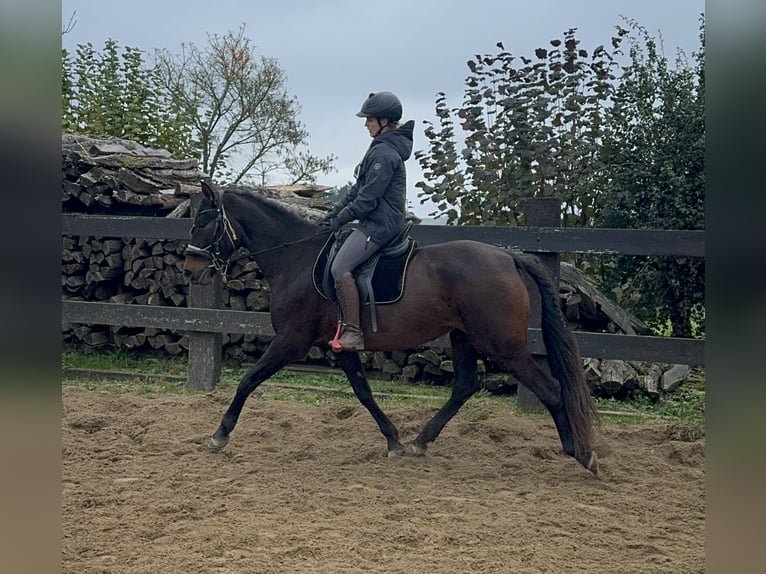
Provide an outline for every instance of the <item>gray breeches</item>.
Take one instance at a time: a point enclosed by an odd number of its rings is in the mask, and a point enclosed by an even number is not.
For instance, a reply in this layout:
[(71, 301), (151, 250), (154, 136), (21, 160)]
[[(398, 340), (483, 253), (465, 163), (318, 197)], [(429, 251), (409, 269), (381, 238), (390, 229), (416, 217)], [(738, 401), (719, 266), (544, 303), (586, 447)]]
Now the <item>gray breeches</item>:
[(331, 269), (332, 278), (337, 281), (344, 273), (351, 272), (362, 263), (368, 259), (382, 247), (373, 241), (368, 241), (367, 236), (356, 228), (341, 247), (332, 264)]

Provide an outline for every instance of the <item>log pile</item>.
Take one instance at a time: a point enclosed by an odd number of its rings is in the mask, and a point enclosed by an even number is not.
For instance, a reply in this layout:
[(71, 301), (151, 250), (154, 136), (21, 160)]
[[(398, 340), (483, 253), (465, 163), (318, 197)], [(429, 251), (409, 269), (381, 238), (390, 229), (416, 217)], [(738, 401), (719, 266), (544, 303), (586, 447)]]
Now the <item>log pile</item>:
[[(64, 134), (62, 138), (62, 210), (66, 213), (144, 216), (189, 217), (190, 194), (198, 192), (203, 174), (198, 169), (196, 160), (178, 160), (165, 150), (151, 149), (133, 142), (110, 136), (79, 136)], [(167, 240), (62, 236), (62, 290), (64, 299), (132, 304), (187, 307), (188, 287), (182, 270), (185, 241)], [(156, 329), (74, 324), (63, 325), (64, 341), (71, 344), (157, 349), (176, 354), (188, 348), (187, 336)], [(230, 280), (224, 291), (224, 307), (237, 310), (268, 311), (270, 302), (269, 288), (256, 264), (246, 258), (237, 262), (229, 272)], [(316, 219), (327, 210), (320, 198), (329, 187), (312, 185), (275, 186), (259, 190), (262, 194), (282, 202), (305, 218)], [(229, 357), (260, 356), (269, 341), (248, 336), (224, 335), (224, 351)]]
[[(64, 212), (171, 217), (188, 217), (191, 193), (197, 193), (202, 175), (195, 160), (176, 160), (166, 150), (154, 150), (117, 138), (62, 135), (62, 206)], [(187, 307), (188, 287), (182, 270), (185, 241), (62, 236), (62, 291), (64, 299)], [(579, 330), (647, 335), (648, 327), (609, 300), (580, 270), (567, 263), (561, 263), (561, 303), (571, 327)], [(640, 392), (655, 401), (662, 392), (671, 392), (688, 374), (688, 368), (674, 367), (668, 370), (656, 365), (642, 365), (628, 362), (586, 359), (584, 367), (594, 395), (621, 398)], [(448, 352), (426, 348), (400, 352), (362, 352), (363, 366), (374, 376), (406, 382), (419, 381), (438, 385), (450, 383), (454, 372)], [(188, 338), (178, 333), (148, 328), (71, 324), (63, 326), (64, 341), (68, 344), (162, 350), (172, 355), (188, 350)], [(256, 263), (243, 256), (229, 271), (229, 280), (224, 289), (224, 308), (245, 311), (269, 311), (271, 293)], [(326, 211), (326, 204), (322, 197), (328, 187), (309, 185), (266, 188), (260, 192), (283, 203), (307, 219), (316, 219)], [(224, 357), (252, 363), (262, 354), (270, 340), (249, 335), (223, 334)], [(499, 393), (516, 392), (517, 382), (490, 363), (480, 363), (479, 372), (482, 388)], [(310, 364), (336, 366), (333, 353), (314, 347), (304, 360)]]
[(160, 215), (169, 213), (199, 188), (201, 176), (196, 159), (177, 160), (168, 151), (148, 148), (137, 143), (110, 136), (86, 136), (62, 134), (62, 203), (64, 212), (91, 213), (108, 213), (112, 215)]
[(650, 335), (650, 329), (637, 318), (617, 305), (599, 290), (586, 274), (573, 265), (562, 261), (560, 265), (560, 295), (562, 299), (562, 306), (571, 329), (592, 332), (620, 333), (634, 335)]
[(629, 361), (585, 359), (586, 378), (592, 390), (594, 396), (621, 400), (638, 395), (644, 396), (653, 402), (658, 401), (663, 393), (671, 393), (687, 380), (691, 370), (688, 365), (663, 365), (652, 363)]

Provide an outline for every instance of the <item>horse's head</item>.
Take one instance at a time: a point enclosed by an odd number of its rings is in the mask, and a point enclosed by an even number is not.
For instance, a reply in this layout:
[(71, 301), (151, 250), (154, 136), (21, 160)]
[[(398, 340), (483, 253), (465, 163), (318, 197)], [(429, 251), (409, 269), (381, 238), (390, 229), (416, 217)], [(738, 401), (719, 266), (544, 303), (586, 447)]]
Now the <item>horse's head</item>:
[(203, 200), (200, 205), (191, 230), (191, 239), (185, 251), (184, 271), (189, 275), (191, 282), (200, 283), (209, 283), (213, 271), (218, 271), (225, 280), (227, 268), (231, 257), (237, 246), (237, 235), (223, 207), (223, 192), (208, 181), (203, 180), (202, 187)]

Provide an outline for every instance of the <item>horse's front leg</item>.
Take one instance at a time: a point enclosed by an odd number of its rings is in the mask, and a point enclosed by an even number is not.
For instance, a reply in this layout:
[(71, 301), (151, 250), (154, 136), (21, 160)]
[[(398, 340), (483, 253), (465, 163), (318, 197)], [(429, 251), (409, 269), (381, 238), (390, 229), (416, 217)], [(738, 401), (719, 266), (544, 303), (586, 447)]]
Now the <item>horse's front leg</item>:
[(399, 441), (399, 433), (395, 426), (380, 408), (375, 400), (362, 366), (358, 353), (354, 352), (341, 352), (336, 355), (338, 362), (349, 380), (356, 395), (360, 402), (369, 412), (377, 423), (381, 432), (386, 438), (389, 457), (401, 457), (406, 450)]
[(209, 441), (209, 447), (213, 449), (221, 449), (228, 443), (230, 434), (236, 425), (240, 414), (245, 402), (252, 392), (265, 380), (279, 371), (290, 362), (304, 356), (308, 348), (304, 349), (296, 346), (294, 341), (290, 343), (277, 335), (272, 341), (263, 354), (256, 363), (244, 376), (238, 386), (234, 397), (229, 407), (225, 413), (218, 428)]

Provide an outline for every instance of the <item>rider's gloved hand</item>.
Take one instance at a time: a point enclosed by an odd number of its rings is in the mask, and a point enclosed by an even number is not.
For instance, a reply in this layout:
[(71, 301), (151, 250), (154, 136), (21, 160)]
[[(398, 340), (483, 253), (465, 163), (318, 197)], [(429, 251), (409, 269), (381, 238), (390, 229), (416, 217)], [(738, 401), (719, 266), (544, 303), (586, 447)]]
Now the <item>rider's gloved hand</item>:
[(337, 224), (337, 215), (329, 213), (323, 217), (319, 222), (320, 225), (331, 228), (335, 232), (339, 226)]

